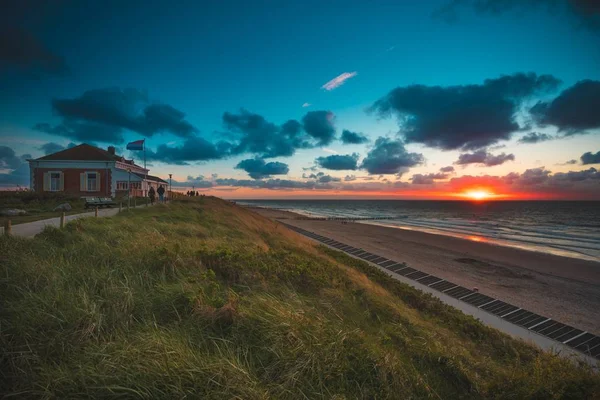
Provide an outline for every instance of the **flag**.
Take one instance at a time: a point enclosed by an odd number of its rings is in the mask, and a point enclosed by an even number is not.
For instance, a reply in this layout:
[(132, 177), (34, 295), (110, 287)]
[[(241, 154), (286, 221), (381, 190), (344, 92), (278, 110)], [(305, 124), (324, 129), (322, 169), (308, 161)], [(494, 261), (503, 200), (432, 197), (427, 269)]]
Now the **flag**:
[(126, 147), (127, 150), (143, 150), (144, 148), (144, 143), (145, 139), (141, 139), (143, 140), (139, 140), (128, 143)]

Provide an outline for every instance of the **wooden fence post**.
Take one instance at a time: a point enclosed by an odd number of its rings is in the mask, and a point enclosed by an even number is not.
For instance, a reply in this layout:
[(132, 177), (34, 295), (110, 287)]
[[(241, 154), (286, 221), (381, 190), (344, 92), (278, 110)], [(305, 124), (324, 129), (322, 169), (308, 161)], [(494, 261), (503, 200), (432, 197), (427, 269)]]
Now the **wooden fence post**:
[(65, 224), (66, 215), (65, 212), (62, 212), (60, 219), (60, 228), (64, 228)]
[(98, 217), (98, 207), (95, 207), (95, 217)]
[(12, 232), (12, 223), (10, 219), (5, 220), (4, 233), (6, 236), (10, 236)]

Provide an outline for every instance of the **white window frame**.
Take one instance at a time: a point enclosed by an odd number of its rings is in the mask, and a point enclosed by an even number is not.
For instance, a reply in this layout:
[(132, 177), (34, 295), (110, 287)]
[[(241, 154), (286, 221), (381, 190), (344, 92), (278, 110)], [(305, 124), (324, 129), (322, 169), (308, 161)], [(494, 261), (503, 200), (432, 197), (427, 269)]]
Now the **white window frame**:
[[(61, 182), (64, 176), (62, 171), (47, 171), (49, 181), (48, 184), (48, 191), (51, 192), (58, 192), (62, 191), (61, 188)], [(52, 175), (54, 174), (58, 175), (58, 180), (56, 189), (53, 189), (52, 184)]]
[[(100, 174), (96, 171), (89, 171), (85, 172), (85, 188), (87, 192), (96, 192), (100, 191)], [(90, 189), (90, 184), (89, 186), (90, 181), (90, 177), (88, 177), (92, 174), (95, 175), (95, 187), (92, 189)]]

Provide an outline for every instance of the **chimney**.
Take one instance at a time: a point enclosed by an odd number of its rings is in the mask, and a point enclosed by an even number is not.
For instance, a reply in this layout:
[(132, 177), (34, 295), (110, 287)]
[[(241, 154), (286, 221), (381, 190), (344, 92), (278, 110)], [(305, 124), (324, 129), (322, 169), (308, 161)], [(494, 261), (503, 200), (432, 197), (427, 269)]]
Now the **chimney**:
[(107, 150), (111, 155), (115, 155), (116, 150), (114, 146), (109, 146), (107, 149)]

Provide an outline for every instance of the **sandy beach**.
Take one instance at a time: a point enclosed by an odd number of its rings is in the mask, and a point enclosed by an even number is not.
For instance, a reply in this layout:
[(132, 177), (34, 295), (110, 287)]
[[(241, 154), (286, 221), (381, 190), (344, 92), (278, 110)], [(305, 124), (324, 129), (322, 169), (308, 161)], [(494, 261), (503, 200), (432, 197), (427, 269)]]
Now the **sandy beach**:
[(600, 334), (600, 263), (523, 250), (470, 240), (409, 230), (362, 223), (343, 223), (336, 221), (297, 220), (300, 215), (288, 211), (251, 208), (252, 210), (272, 219), (280, 219), (285, 222), (397, 261), (405, 262), (410, 266), (470, 288), (477, 287), (483, 293), (593, 333)]

